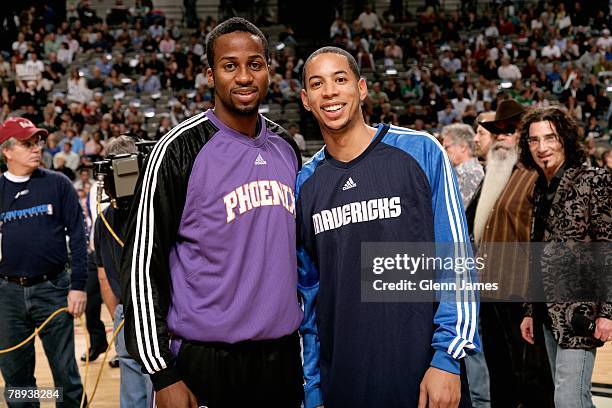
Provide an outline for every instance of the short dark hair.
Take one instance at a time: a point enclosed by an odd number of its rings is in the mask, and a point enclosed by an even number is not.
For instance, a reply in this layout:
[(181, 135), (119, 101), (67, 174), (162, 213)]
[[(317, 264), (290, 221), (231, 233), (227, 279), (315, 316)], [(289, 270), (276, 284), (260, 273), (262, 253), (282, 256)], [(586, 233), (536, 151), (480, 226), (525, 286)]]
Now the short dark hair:
[(520, 160), (527, 169), (540, 170), (533, 158), (529, 148), (529, 127), (534, 123), (544, 121), (548, 121), (554, 125), (558, 138), (564, 149), (566, 163), (572, 167), (581, 165), (585, 158), (585, 154), (580, 144), (578, 126), (572, 117), (563, 110), (557, 107), (546, 107), (542, 108), (530, 108), (524, 115), (519, 126), (520, 138), (519, 142), (520, 152)]
[(319, 48), (319, 49), (315, 51), (309, 56), (304, 64), (302, 72), (302, 82), (303, 88), (306, 88), (305, 79), (306, 81), (306, 68), (313, 58), (321, 54), (330, 53), (336, 54), (344, 56), (347, 60), (350, 69), (358, 80), (361, 78), (358, 65), (355, 59), (350, 53), (343, 49), (337, 47), (329, 46)]
[(269, 53), (268, 42), (265, 36), (260, 29), (246, 19), (238, 17), (233, 17), (216, 26), (211, 32), (206, 42), (206, 53), (208, 64), (211, 69), (214, 67), (214, 46), (216, 41), (220, 36), (236, 32), (244, 32), (249, 33), (260, 38), (264, 50), (266, 62), (269, 62), (270, 58)]

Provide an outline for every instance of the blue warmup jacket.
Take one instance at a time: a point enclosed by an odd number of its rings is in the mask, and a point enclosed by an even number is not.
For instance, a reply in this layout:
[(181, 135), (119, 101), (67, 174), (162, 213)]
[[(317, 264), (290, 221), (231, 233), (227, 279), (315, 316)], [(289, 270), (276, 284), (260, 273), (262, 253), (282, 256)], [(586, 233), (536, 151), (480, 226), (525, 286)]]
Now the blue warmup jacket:
[[(296, 192), (297, 203), (299, 292), (303, 302), (305, 315), (300, 329), (303, 336), (306, 408), (315, 407), (323, 402), (326, 407), (416, 407), (419, 394), (419, 385), (427, 369), (431, 366), (453, 373), (459, 374), (459, 358), (479, 350), (477, 293), (469, 291), (457, 292), (457, 299), (438, 303), (394, 302), (361, 302), (360, 254), (362, 242), (451, 242), (465, 256), (472, 256), (463, 206), (454, 171), (441, 145), (429, 134), (393, 126), (380, 125), (369, 147), (358, 157), (347, 163), (337, 161), (323, 149), (305, 164), (297, 179)], [(336, 223), (319, 217), (322, 211), (375, 199), (379, 206), (389, 206), (385, 215), (369, 221), (361, 219)]]

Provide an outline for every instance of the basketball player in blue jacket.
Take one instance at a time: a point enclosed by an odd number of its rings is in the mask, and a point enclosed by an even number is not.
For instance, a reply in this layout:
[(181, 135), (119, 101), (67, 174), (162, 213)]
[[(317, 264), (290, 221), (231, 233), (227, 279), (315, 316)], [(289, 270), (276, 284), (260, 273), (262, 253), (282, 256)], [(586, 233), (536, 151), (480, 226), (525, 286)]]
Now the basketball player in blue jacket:
[(298, 176), (296, 190), (298, 233), (299, 291), (304, 304), (305, 315), (301, 327), (304, 345), (305, 407), (398, 408), (445, 408), (470, 406), (467, 384), (461, 375), (460, 359), (468, 353), (478, 352), (480, 346), (477, 327), (478, 301), (474, 291), (461, 291), (453, 301), (429, 302), (362, 302), (360, 268), (361, 244), (367, 242), (412, 242), (449, 243), (467, 254), (471, 254), (463, 206), (455, 175), (442, 146), (429, 134), (384, 124), (374, 128), (364, 122), (360, 103), (368, 96), (365, 79), (361, 78), (354, 58), (345, 51), (334, 47), (324, 47), (314, 52), (305, 62), (301, 95), (304, 106), (318, 121), (326, 146), (305, 165)]

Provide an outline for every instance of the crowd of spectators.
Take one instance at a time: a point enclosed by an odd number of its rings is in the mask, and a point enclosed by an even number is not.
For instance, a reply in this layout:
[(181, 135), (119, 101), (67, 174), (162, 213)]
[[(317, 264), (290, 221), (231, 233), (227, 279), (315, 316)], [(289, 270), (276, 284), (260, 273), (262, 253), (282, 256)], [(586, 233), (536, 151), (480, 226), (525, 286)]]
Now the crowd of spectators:
[(389, 11), (378, 14), (368, 5), (349, 25), (339, 15), (330, 27), (330, 41), (353, 54), (369, 84), (370, 96), (366, 101), (364, 111), (370, 123), (388, 122), (438, 134), (442, 127), (457, 122), (472, 125), (480, 112), (494, 110), (501, 99), (512, 98), (527, 106), (564, 105), (580, 125), (581, 132), (593, 162), (604, 166), (604, 152), (610, 149), (609, 132), (612, 125), (612, 107), (609, 96), (612, 88), (612, 37), (609, 30), (611, 19), (607, 3), (550, 1), (546, 2), (507, 2), (491, 7), (475, 2), (464, 2), (460, 10), (444, 13), (432, 6), (425, 8), (417, 16), (397, 11), (399, 18)]
[[(607, 86), (612, 86), (612, 40), (609, 13), (587, 1), (577, 1), (569, 7), (566, 2), (529, 3), (517, 8), (508, 3), (477, 8), (465, 1), (462, 9), (446, 13), (429, 6), (415, 15), (402, 11), (377, 13), (369, 4), (348, 23), (339, 16), (331, 25), (329, 44), (345, 48), (354, 55), (368, 81), (369, 97), (363, 104), (368, 123), (386, 122), (436, 133), (444, 126), (456, 122), (472, 125), (479, 112), (494, 110), (499, 100), (511, 97), (526, 105), (564, 104), (581, 126), (591, 159), (603, 166), (603, 150), (608, 150), (612, 113)], [(214, 99), (206, 77), (205, 39), (217, 22), (212, 16), (200, 19), (196, 29), (183, 28), (155, 8), (150, 0), (137, 0), (130, 7), (118, 0), (106, 16), (98, 16), (87, 0), (81, 0), (61, 17), (47, 5), (33, 6), (19, 13), (11, 47), (0, 52), (0, 121), (18, 114), (51, 131), (44, 154), (45, 167), (58, 169), (73, 179), (82, 177), (78, 170), (101, 157), (108, 139), (125, 133), (142, 139), (157, 139), (190, 115), (212, 107)], [(308, 33), (296, 33), (286, 25), (271, 39), (271, 85), (266, 100), (271, 118), (300, 132), (300, 109), (301, 69), (306, 55), (298, 55), (299, 44), (308, 40)], [(301, 127), (306, 140), (321, 138), (317, 133)]]

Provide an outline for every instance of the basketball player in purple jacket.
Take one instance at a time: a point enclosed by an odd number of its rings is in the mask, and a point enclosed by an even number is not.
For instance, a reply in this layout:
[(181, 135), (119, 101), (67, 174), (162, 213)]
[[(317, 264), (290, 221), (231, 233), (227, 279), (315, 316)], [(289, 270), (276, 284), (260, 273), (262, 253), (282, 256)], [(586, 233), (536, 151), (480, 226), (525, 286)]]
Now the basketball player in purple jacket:
[(174, 128), (159, 141), (147, 159), (128, 222), (127, 239), (122, 262), (122, 287), (126, 309), (125, 338), (128, 350), (150, 375), (155, 389), (157, 406), (179, 408), (205, 405), (210, 408), (236, 406), (299, 407), (303, 398), (303, 379), (297, 330), (303, 317), (297, 294), (295, 211), (294, 189), (297, 172), (301, 165), (299, 151), (284, 129), (258, 114), (258, 106), (268, 91), (268, 44), (261, 31), (244, 19), (232, 18), (215, 27), (207, 41), (208, 79), (215, 92), (215, 108), (189, 118)]

